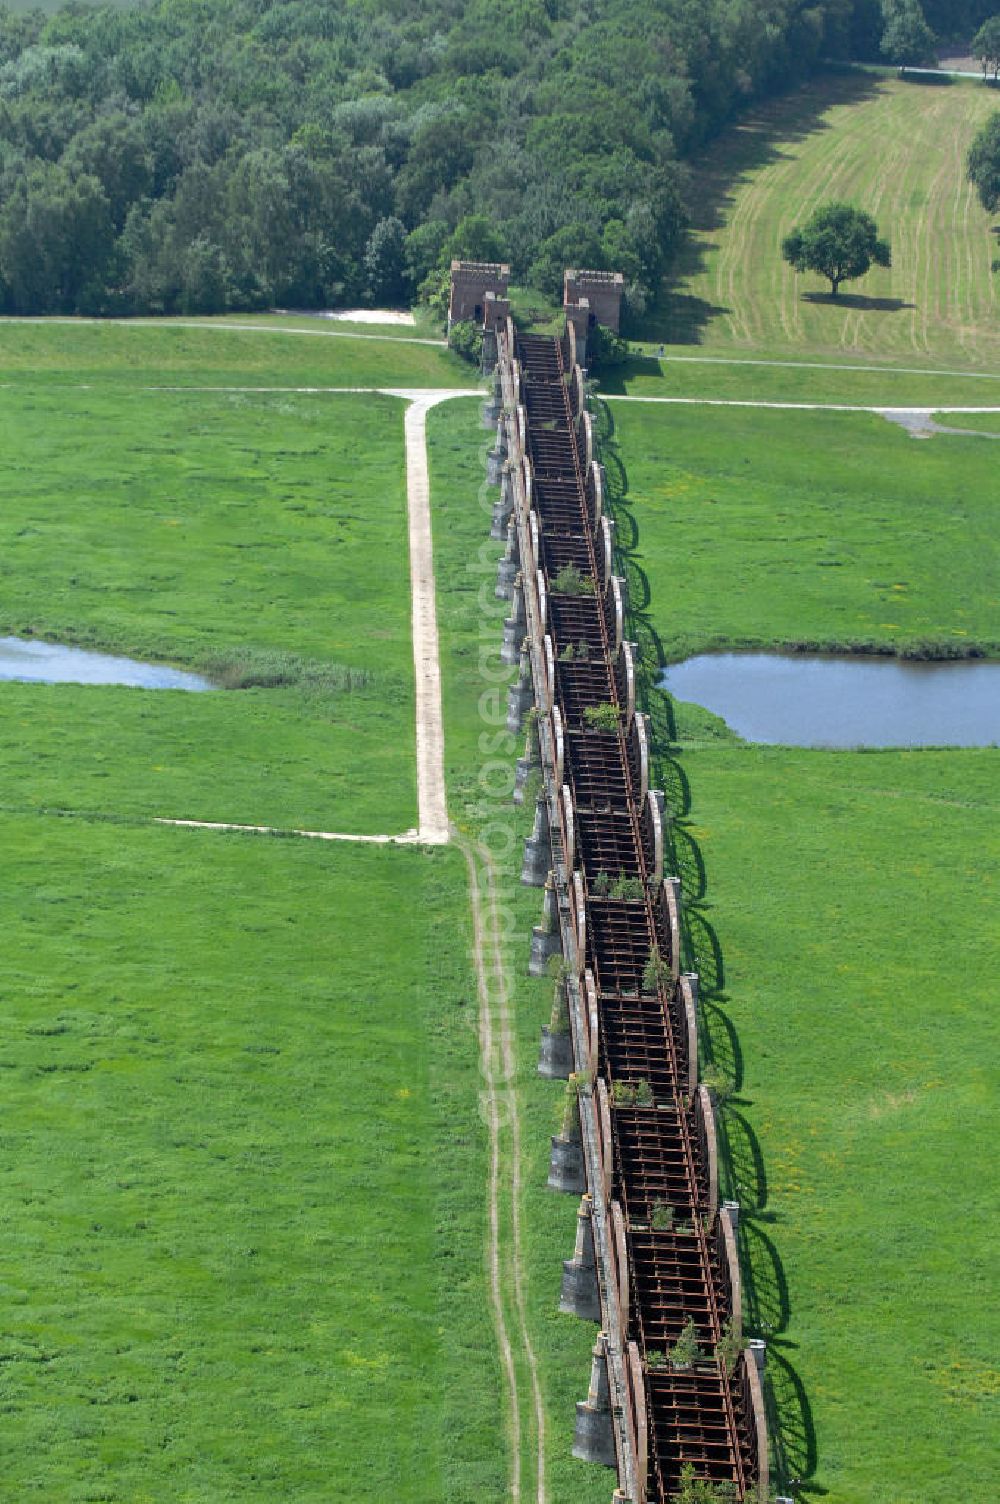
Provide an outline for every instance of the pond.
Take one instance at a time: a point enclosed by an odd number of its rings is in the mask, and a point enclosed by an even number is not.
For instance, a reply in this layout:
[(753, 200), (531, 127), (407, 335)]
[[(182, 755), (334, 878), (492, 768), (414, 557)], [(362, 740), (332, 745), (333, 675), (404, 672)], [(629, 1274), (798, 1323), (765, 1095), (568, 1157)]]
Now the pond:
[(0, 680), (36, 681), (49, 683), (64, 682), (91, 685), (122, 685), (142, 688), (204, 691), (214, 688), (211, 682), (201, 676), (160, 665), (145, 664), (123, 657), (87, 651), (47, 642), (0, 636)]
[(885, 657), (806, 654), (722, 653), (697, 656), (665, 669), (659, 682), (677, 699), (697, 703), (722, 717), (742, 738), (759, 743), (831, 748), (844, 747), (982, 746), (1000, 742), (1000, 662), (963, 660), (925, 662)]

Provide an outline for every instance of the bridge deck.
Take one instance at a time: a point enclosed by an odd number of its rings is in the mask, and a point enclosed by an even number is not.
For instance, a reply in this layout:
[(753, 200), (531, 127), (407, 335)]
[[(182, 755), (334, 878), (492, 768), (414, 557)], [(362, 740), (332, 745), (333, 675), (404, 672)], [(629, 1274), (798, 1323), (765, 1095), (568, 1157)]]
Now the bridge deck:
[[(655, 850), (640, 800), (640, 773), (619, 690), (601, 550), (595, 547), (593, 505), (584, 483), (579, 426), (571, 401), (572, 373), (564, 370), (562, 344), (551, 337), (516, 335), (515, 350), (532, 472), (531, 502), (539, 535), (538, 560), (547, 593), (547, 624), (555, 661), (554, 697), (564, 728), (564, 778), (573, 799), (576, 868), (586, 904), (586, 961), (597, 987), (599, 1036), (598, 1072), (608, 1088), (612, 1132), (613, 1190), (625, 1213), (629, 1289), (627, 1338), (639, 1344), (648, 1424), (648, 1498), (664, 1502), (676, 1494), (685, 1463), (705, 1479), (734, 1483), (741, 1499), (754, 1491), (757, 1466), (754, 1425), (745, 1393), (714, 1354), (728, 1313), (728, 1283), (719, 1270), (718, 1239), (712, 1236), (709, 1173), (687, 1075), (688, 1038), (679, 990), (672, 979), (651, 981), (647, 964), (654, 944), (665, 962), (672, 962), (670, 927), (652, 875)], [(706, 1358), (684, 1372), (671, 1367), (665, 1354), (690, 1318)], [(584, 711), (601, 703), (616, 706), (622, 719), (618, 733), (588, 727)], [(571, 594), (555, 589), (556, 576), (571, 563), (588, 583), (588, 594)], [(642, 881), (640, 896), (612, 897), (607, 887), (621, 876)], [(564, 833), (553, 830), (553, 844), (561, 859)], [(653, 1102), (636, 1101), (636, 1086)]]

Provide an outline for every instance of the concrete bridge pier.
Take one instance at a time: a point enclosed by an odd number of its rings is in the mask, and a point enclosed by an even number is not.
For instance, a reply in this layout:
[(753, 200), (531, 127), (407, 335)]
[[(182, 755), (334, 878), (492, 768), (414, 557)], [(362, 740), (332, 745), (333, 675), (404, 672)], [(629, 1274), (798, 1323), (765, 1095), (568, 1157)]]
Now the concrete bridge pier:
[(502, 393), (499, 380), (494, 379), (490, 392), (483, 406), (481, 416), (482, 426), (487, 429), (495, 428), (499, 420), (503, 405)]
[(560, 1031), (554, 1031), (544, 1025), (541, 1030), (538, 1070), (539, 1075), (547, 1079), (568, 1079), (574, 1068), (572, 1040), (568, 1027)]
[(601, 1313), (592, 1219), (592, 1204), (589, 1196), (585, 1195), (580, 1203), (574, 1254), (572, 1258), (563, 1262), (563, 1274), (559, 1309), (563, 1314), (576, 1315), (583, 1319), (601, 1322)]
[(591, 1380), (587, 1400), (577, 1403), (576, 1421), (572, 1454), (579, 1459), (614, 1468), (618, 1466), (610, 1398), (605, 1335), (602, 1331), (593, 1347)]
[(548, 805), (544, 795), (537, 798), (532, 833), (525, 841), (521, 881), (523, 885), (546, 888), (546, 902), (544, 907), (543, 924), (559, 939), (559, 922), (551, 873), (552, 857)]
[(550, 1026), (542, 1026), (538, 1069), (538, 1074), (546, 1079), (568, 1079), (575, 1069), (572, 1037), (570, 1025), (565, 981), (561, 978), (555, 982)]
[(507, 535), (508, 522), (512, 514), (514, 505), (513, 488), (509, 469), (502, 467), (500, 478), (500, 493), (493, 504), (490, 538), (496, 541), (503, 541)]
[(503, 639), (501, 649), (501, 661), (509, 665), (517, 664), (528, 626), (523, 586), (519, 572), (513, 586), (511, 599), (512, 605), (511, 616), (503, 622)]
[(487, 480), (490, 485), (497, 486), (501, 484), (503, 465), (508, 453), (505, 424), (502, 415), (497, 424), (496, 438), (493, 446), (487, 455)]
[(551, 957), (560, 955), (562, 950), (560, 928), (558, 918), (558, 904), (552, 875), (549, 871), (545, 880), (542, 922), (532, 930), (528, 968), (528, 975), (535, 977), (547, 976)]
[(506, 724), (507, 731), (516, 736), (523, 730), (525, 717), (534, 704), (534, 694), (529, 653), (522, 647), (520, 662), (520, 669), (518, 679), (508, 687), (508, 708)]
[(516, 581), (520, 570), (520, 550), (517, 530), (512, 519), (508, 524), (506, 552), (498, 562), (495, 598), (512, 600)]
[(525, 791), (532, 771), (540, 767), (537, 732), (536, 727), (530, 726), (527, 735), (524, 754), (517, 758), (515, 766), (515, 778), (512, 801), (515, 805), (521, 805), (524, 801)]
[(550, 1167), (547, 1183), (549, 1189), (581, 1195), (586, 1189), (586, 1181), (582, 1143), (577, 1139), (555, 1134), (551, 1139)]

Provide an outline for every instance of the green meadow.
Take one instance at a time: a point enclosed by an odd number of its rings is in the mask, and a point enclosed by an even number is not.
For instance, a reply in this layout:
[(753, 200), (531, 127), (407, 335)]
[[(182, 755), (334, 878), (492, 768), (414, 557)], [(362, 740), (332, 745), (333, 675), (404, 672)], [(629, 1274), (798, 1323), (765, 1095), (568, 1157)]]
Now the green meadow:
[(330, 1498), (502, 1499), (507, 1472), (498, 1360), (485, 1292), (485, 1137), (476, 1108), (479, 1079), (466, 886), (459, 854), (166, 830), (149, 824), (157, 815), (368, 831), (415, 824), (412, 672), (401, 401), (375, 396), (142, 391), (110, 366), (107, 386), (58, 391), (27, 381), (0, 395), (9, 484), (2, 523), (5, 585), (2, 629), (200, 667), (228, 686), (204, 693), (0, 684), (0, 810), (5, 941), (0, 973), (8, 1081), (3, 1130), (10, 1148), (4, 1229), (6, 1474), (11, 1495), (52, 1499)]
[(359, 336), (332, 330), (315, 319), (306, 327), (286, 327), (249, 317), (237, 326), (226, 321), (138, 320), (104, 322), (0, 319), (0, 381), (14, 385), (106, 384), (147, 388), (233, 386), (469, 387), (470, 367), (444, 347), (421, 344), (382, 330)]
[(723, 1113), (730, 1190), (742, 1202), (741, 1253), (751, 1276), (746, 1298), (751, 1327), (766, 1339), (783, 1479), (804, 1478), (802, 1497), (827, 1496), (844, 1504), (946, 1504), (959, 1484), (967, 1498), (988, 1498), (992, 1488), (999, 1327), (992, 1298), (991, 1161), (997, 1130), (995, 1060), (1000, 1043), (991, 996), (996, 963), (995, 874), (999, 857), (996, 751), (845, 752), (681, 744), (666, 775), (681, 801), (680, 769), (691, 797), (674, 829), (675, 856), (684, 876), (692, 947), (702, 979), (708, 1055), (734, 1091)]
[(3, 1379), (5, 1492), (16, 1499), (137, 1501), (227, 1499), (498, 1499), (503, 1496), (503, 1453), (497, 1437), (499, 1376), (483, 1289), (485, 1140), (472, 1104), (478, 1083), (461, 859), (453, 852), (360, 847), (2, 815), (4, 937), (0, 977), (4, 1044)]
[(629, 577), (669, 660), (712, 648), (773, 646), (854, 647), (911, 655), (954, 656), (1000, 652), (1000, 554), (995, 523), (996, 445), (990, 440), (939, 435), (916, 441), (899, 425), (872, 414), (630, 404), (609, 401), (603, 421), (613, 425), (612, 471), (615, 484), (628, 487), (628, 514), (619, 525), (626, 535)]
[(933, 415), (935, 421), (944, 426), (955, 427), (972, 432), (1000, 436), (1000, 411), (986, 412), (954, 413), (940, 412)]
[(904, 358), (897, 367), (859, 355), (842, 362), (805, 359), (779, 350), (757, 351), (752, 355), (696, 354), (672, 348), (659, 359), (656, 346), (636, 345), (636, 353), (622, 367), (602, 373), (595, 385), (599, 395), (683, 399), (678, 403), (716, 401), (744, 403), (831, 404), (859, 407), (929, 408), (949, 404), (1000, 409), (1000, 370), (925, 369)]
[(67, 391), (21, 387), (3, 394), (0, 421), (10, 482), (0, 527), (5, 575), (0, 630), (199, 667), (223, 682), (248, 686), (198, 693), (0, 684), (0, 746), (9, 776), (5, 798), (21, 805), (361, 831), (401, 831), (415, 824), (413, 686), (401, 401), (377, 396), (128, 391), (122, 387)]
[(1000, 1387), (988, 1288), (989, 1147), (998, 1131), (988, 1066), (997, 1046), (987, 997), (997, 958), (992, 881), (997, 859), (997, 750), (830, 752), (746, 745), (700, 708), (667, 701), (649, 682), (660, 662), (700, 650), (729, 647), (840, 646), (879, 652), (995, 653), (1000, 639), (988, 439), (937, 436), (921, 442), (875, 415), (609, 404), (600, 414), (621, 566), (630, 581), (633, 632), (643, 646), (647, 700), (657, 731), (660, 776), (673, 811), (670, 859), (683, 878), (690, 962), (702, 975), (702, 1050), (729, 1094), (722, 1116), (725, 1182), (740, 1204), (749, 1329), (767, 1339), (776, 1472), (780, 1483), (845, 1504), (945, 1504), (959, 1479), (969, 1497), (986, 1497), (992, 1476), (990, 1407)]

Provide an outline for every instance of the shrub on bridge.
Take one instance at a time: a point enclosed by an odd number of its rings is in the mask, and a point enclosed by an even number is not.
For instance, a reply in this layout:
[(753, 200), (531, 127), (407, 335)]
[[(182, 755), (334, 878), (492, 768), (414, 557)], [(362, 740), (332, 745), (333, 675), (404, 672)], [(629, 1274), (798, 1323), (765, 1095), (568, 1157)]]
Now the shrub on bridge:
[(597, 325), (589, 332), (587, 342), (587, 362), (589, 370), (594, 373), (618, 367), (626, 363), (630, 354), (630, 348), (627, 340), (622, 336), (601, 325)]
[(478, 367), (482, 362), (483, 332), (470, 320), (455, 322), (449, 330), (448, 341), (450, 348), (463, 358)]
[(584, 720), (588, 729), (606, 732), (616, 732), (619, 724), (619, 712), (616, 706), (607, 701), (598, 705), (586, 707), (584, 711)]

